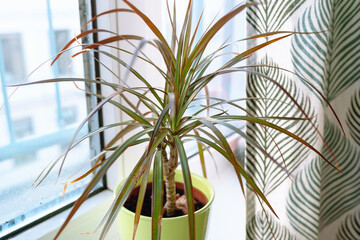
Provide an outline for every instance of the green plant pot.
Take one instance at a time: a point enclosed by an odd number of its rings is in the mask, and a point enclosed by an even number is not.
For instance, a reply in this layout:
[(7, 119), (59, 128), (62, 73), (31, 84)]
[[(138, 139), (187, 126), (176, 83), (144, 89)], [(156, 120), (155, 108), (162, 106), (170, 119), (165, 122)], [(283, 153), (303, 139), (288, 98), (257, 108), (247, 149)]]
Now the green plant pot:
[[(208, 200), (206, 205), (195, 213), (195, 226), (196, 240), (201, 240), (205, 239), (208, 219), (209, 218), (210, 208), (214, 198), (214, 190), (211, 184), (204, 178), (196, 174), (192, 174), (192, 182), (193, 186), (202, 192)], [(162, 240), (185, 240), (189, 239), (188, 220), (188, 215), (178, 217), (168, 218), (162, 218), (161, 237)], [(120, 234), (121, 240), (132, 240), (134, 219), (135, 214), (124, 207), (119, 211)], [(141, 216), (136, 235), (136, 240), (151, 240), (151, 217)], [(183, 182), (181, 170), (176, 170), (175, 179), (176, 182)], [(124, 180), (115, 188), (115, 194), (117, 194), (125, 180)], [(152, 173), (150, 173), (149, 182), (152, 182)]]

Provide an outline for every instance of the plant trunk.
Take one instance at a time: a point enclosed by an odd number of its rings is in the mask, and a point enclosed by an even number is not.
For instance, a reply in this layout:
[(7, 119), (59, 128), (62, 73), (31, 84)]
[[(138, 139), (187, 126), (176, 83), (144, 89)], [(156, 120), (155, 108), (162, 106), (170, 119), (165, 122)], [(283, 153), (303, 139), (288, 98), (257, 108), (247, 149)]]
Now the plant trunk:
[(168, 159), (165, 151), (163, 151), (163, 173), (165, 182), (166, 196), (166, 202), (164, 207), (166, 212), (167, 216), (173, 216), (175, 212), (176, 208), (176, 193), (175, 174), (175, 170), (177, 166), (178, 156), (177, 149), (174, 145), (170, 151), (170, 159)]

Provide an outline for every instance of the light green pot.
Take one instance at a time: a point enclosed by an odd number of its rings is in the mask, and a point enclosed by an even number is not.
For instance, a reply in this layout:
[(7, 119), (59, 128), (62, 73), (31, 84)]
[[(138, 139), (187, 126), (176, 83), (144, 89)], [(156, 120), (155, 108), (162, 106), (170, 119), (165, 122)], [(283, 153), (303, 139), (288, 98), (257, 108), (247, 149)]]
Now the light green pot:
[[(208, 201), (206, 205), (195, 213), (195, 226), (196, 240), (205, 240), (207, 225), (210, 211), (210, 207), (214, 198), (214, 190), (211, 184), (204, 178), (196, 174), (192, 174), (192, 182), (193, 186), (201, 191), (206, 197)], [(162, 218), (161, 237), (162, 240), (189, 240), (188, 219), (188, 215), (179, 217), (167, 218)], [(120, 211), (119, 215), (120, 229), (120, 234), (121, 240), (132, 240), (134, 219), (135, 214), (123, 207)], [(151, 240), (151, 217), (141, 216), (135, 239), (138, 240)], [(181, 170), (176, 170), (175, 179), (176, 182), (183, 182)], [(115, 194), (117, 194), (125, 180), (124, 180), (115, 188)], [(152, 173), (150, 173), (149, 182), (152, 182)]]

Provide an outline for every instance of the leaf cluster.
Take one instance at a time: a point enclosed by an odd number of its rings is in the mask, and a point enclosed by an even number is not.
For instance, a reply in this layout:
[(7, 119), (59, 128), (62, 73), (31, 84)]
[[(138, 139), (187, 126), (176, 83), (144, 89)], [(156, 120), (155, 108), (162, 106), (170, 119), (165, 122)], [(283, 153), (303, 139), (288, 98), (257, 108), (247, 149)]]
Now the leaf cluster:
[[(213, 79), (235, 72), (244, 72), (256, 74), (273, 83), (294, 103), (294, 107), (304, 115), (300, 118), (288, 118), (284, 116), (267, 116), (271, 118), (277, 118), (289, 121), (312, 121), (312, 119), (281, 85), (274, 80), (253, 70), (252, 66), (238, 67), (240, 63), (257, 51), (279, 40), (291, 36), (294, 32), (273, 32), (251, 37), (254, 39), (281, 34), (281, 36), (234, 55), (226, 63), (214, 70), (210, 70), (211, 63), (222, 54), (228, 44), (223, 44), (209, 53), (207, 46), (224, 25), (247, 8), (255, 4), (243, 4), (237, 6), (210, 25), (205, 32), (199, 32), (200, 17), (193, 27), (192, 1), (190, 0), (181, 26), (177, 26), (176, 17), (176, 7), (171, 11), (168, 5), (169, 20), (172, 30), (172, 37), (168, 42), (157, 26), (141, 11), (127, 0), (123, 0), (129, 8), (115, 9), (99, 14), (89, 21), (86, 26), (101, 16), (118, 13), (135, 15), (141, 19), (154, 35), (156, 39), (148, 40), (138, 35), (120, 35), (105, 29), (95, 29), (85, 30), (69, 42), (54, 60), (54, 62), (75, 43), (81, 39), (96, 33), (107, 33), (111, 36), (91, 44), (82, 45), (82, 50), (73, 56), (87, 52), (95, 52), (111, 59), (127, 70), (123, 78), (111, 71), (111, 67), (99, 62), (120, 80), (118, 84), (102, 79), (60, 78), (39, 81), (31, 84), (54, 82), (82, 82), (110, 87), (114, 92), (106, 97), (97, 93), (87, 92), (100, 100), (80, 125), (68, 149), (43, 171), (36, 182), (40, 184), (57, 164), (61, 164), (59, 174), (69, 151), (84, 140), (109, 129), (121, 126), (122, 130), (106, 145), (102, 152), (93, 158), (93, 167), (87, 172), (73, 181), (74, 183), (92, 174), (90, 182), (76, 203), (56, 236), (59, 236), (76, 212), (116, 160), (126, 151), (131, 151), (132, 147), (142, 144), (146, 146), (143, 153), (99, 226), (104, 226), (100, 238), (104, 238), (120, 209), (136, 184), (140, 184), (140, 195), (135, 216), (134, 237), (139, 220), (146, 184), (150, 169), (153, 168), (153, 204), (152, 227), (153, 239), (159, 239), (162, 214), (163, 176), (164, 162), (173, 161), (173, 165), (181, 164), (189, 212), (188, 217), (189, 221), (190, 239), (195, 239), (192, 187), (190, 172), (184, 144), (188, 141), (195, 141), (199, 149), (199, 156), (204, 166), (204, 150), (211, 148), (221, 154), (233, 167), (236, 173), (241, 187), (244, 193), (244, 178), (263, 203), (276, 215), (269, 202), (235, 155), (219, 126), (229, 128), (243, 137), (256, 149), (270, 158), (280, 169), (287, 170), (243, 132), (231, 125), (232, 121), (242, 121), (254, 123), (267, 128), (271, 128), (293, 138), (314, 151), (328, 161), (321, 153), (300, 137), (277, 125), (273, 124), (262, 117), (257, 117), (246, 111), (238, 102), (248, 99), (221, 99), (209, 96), (207, 86)], [(105, 104), (111, 105), (129, 116), (130, 120), (107, 125), (94, 130), (78, 140), (76, 136), (80, 130)], [(152, 85), (145, 73), (135, 69), (134, 61), (141, 61), (157, 70), (163, 81), (162, 88)], [(161, 59), (149, 58), (142, 50), (144, 46), (154, 48), (161, 55)], [(111, 48), (133, 57), (129, 62), (103, 49)], [(118, 42), (127, 42), (136, 47), (135, 53), (112, 44)], [(126, 83), (128, 76), (136, 77), (143, 85), (135, 87), (129, 87)], [(225, 110), (226, 106), (234, 107), (245, 114), (230, 114)], [(178, 155), (172, 160), (169, 155), (175, 148)], [(196, 105), (198, 110), (192, 114), (187, 110)], [(202, 99), (207, 104), (200, 104)], [(129, 100), (135, 98), (136, 102)], [(120, 97), (121, 101), (115, 100)]]

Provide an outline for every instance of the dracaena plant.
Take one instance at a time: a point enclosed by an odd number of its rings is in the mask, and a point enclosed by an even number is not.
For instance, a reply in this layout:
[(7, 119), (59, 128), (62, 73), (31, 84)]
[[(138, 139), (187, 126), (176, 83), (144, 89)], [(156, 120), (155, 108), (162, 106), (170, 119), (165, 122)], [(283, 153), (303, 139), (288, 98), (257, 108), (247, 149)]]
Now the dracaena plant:
[[(176, 21), (176, 8), (169, 12), (169, 23), (173, 31), (171, 39), (166, 39), (156, 25), (141, 11), (128, 1), (124, 0), (129, 8), (123, 9), (113, 9), (95, 16), (87, 24), (104, 15), (118, 13), (134, 14), (142, 20), (154, 35), (155, 39), (145, 40), (142, 36), (130, 35), (120, 35), (105, 29), (92, 29), (84, 31), (68, 43), (58, 57), (80, 39), (93, 34), (103, 32), (112, 34), (112, 36), (91, 44), (81, 45), (82, 49), (78, 54), (90, 51), (109, 57), (115, 62), (126, 69), (127, 73), (141, 81), (142, 86), (130, 87), (123, 83), (126, 79), (116, 76), (122, 81), (118, 84), (102, 79), (82, 79), (68, 78), (44, 80), (35, 83), (78, 81), (108, 86), (113, 89), (113, 93), (107, 96), (91, 92), (87, 93), (100, 100), (79, 127), (79, 129), (106, 104), (119, 109), (129, 116), (131, 120), (119, 122), (96, 129), (75, 142), (76, 133), (67, 151), (56, 159), (48, 168), (43, 171), (38, 179), (39, 184), (56, 165), (60, 164), (60, 173), (68, 152), (85, 139), (116, 126), (123, 127), (94, 160), (93, 168), (72, 182), (78, 181), (89, 175), (93, 176), (89, 184), (77, 201), (57, 234), (57, 238), (97, 184), (116, 160), (126, 151), (132, 151), (132, 147), (141, 144), (145, 145), (143, 152), (101, 223), (103, 227), (101, 238), (105, 236), (120, 209), (137, 183), (141, 182), (135, 217), (134, 235), (138, 224), (150, 168), (153, 168), (152, 229), (153, 239), (158, 238), (163, 210), (170, 217), (176, 208), (176, 190), (174, 178), (176, 168), (180, 165), (183, 174), (187, 207), (190, 239), (195, 239), (194, 226), (194, 211), (191, 175), (184, 147), (184, 141), (194, 140), (199, 149), (199, 157), (204, 165), (203, 149), (211, 148), (221, 154), (234, 168), (243, 192), (244, 192), (243, 178), (258, 197), (275, 213), (264, 195), (240, 162), (236, 158), (219, 126), (228, 127), (246, 139), (249, 144), (270, 158), (276, 164), (285, 171), (283, 167), (245, 133), (230, 124), (234, 121), (243, 121), (258, 124), (266, 128), (272, 128), (302, 143), (315, 152), (326, 161), (331, 164), (321, 153), (303, 139), (285, 129), (249, 112), (238, 104), (239, 99), (231, 100), (212, 97), (208, 94), (207, 85), (215, 78), (235, 72), (245, 72), (259, 75), (264, 79), (273, 83), (284, 92), (298, 110), (304, 114), (302, 118), (288, 118), (284, 116), (268, 116), (284, 120), (310, 121), (320, 136), (312, 117), (307, 115), (298, 102), (275, 80), (253, 70), (253, 66), (238, 66), (241, 62), (260, 49), (296, 33), (290, 32), (273, 32), (252, 37), (252, 39), (274, 35), (274, 39), (232, 56), (226, 63), (214, 70), (208, 68), (217, 57), (222, 55), (227, 44), (221, 45), (209, 54), (206, 54), (208, 44), (224, 25), (251, 5), (248, 4), (238, 5), (216, 21), (203, 32), (199, 32), (198, 25), (202, 18), (196, 19), (197, 24), (193, 26), (192, 1), (189, 1), (182, 25), (178, 28)], [(134, 60), (142, 61), (157, 70), (162, 78), (162, 87), (153, 86), (144, 72), (136, 70), (133, 64)], [(128, 62), (106, 51), (99, 50), (98, 46), (107, 46), (132, 56), (132, 59)], [(109, 45), (120, 40), (139, 46), (135, 52)], [(156, 49), (162, 58), (149, 58), (141, 51), (144, 45)], [(224, 110), (226, 106), (238, 109), (241, 114), (231, 114)], [(163, 207), (162, 199), (164, 181), (167, 199)], [(198, 107), (196, 113), (189, 114), (187, 110), (194, 105)], [(206, 104), (198, 104), (201, 93)], [(137, 99), (136, 104), (129, 100), (129, 95)], [(121, 144), (117, 141), (127, 136)], [(115, 97), (119, 97), (125, 101), (117, 101)], [(176, 29), (180, 29), (178, 34)]]

